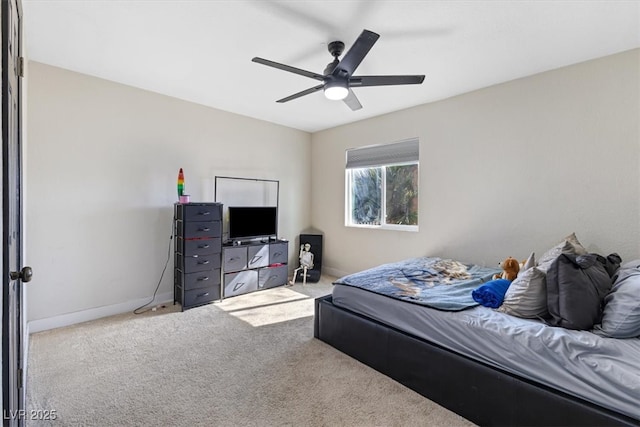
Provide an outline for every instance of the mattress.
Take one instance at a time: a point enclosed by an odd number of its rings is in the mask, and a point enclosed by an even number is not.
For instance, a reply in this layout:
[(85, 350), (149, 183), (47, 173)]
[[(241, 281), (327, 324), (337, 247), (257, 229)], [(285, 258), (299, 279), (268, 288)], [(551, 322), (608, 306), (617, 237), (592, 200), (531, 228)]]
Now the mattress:
[(640, 420), (640, 338), (628, 339), (605, 338), (586, 331), (575, 331), (546, 325), (540, 321), (515, 317), (481, 306), (457, 312), (439, 310), (403, 301), (355, 287), (336, 284), (333, 290), (333, 304), (363, 315), (471, 358), (634, 418)]

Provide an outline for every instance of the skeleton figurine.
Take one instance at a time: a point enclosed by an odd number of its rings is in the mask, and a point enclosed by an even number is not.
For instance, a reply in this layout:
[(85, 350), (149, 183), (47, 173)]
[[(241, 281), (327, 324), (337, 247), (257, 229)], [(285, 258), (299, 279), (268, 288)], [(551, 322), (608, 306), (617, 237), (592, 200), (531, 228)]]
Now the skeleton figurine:
[(303, 272), (303, 285), (306, 285), (307, 271), (309, 269), (313, 269), (313, 263), (314, 255), (310, 251), (311, 246), (308, 242), (300, 246), (300, 253), (299, 257), (300, 263), (300, 267), (296, 268), (294, 271), (293, 279), (290, 283), (291, 286), (295, 283), (297, 274), (302, 268)]

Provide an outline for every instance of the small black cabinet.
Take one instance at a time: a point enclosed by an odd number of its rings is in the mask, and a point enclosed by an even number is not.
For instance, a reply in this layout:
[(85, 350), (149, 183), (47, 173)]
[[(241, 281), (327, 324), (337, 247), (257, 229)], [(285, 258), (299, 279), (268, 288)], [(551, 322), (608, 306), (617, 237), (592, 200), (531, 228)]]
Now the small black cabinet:
[(222, 203), (175, 203), (174, 208), (174, 228), (175, 232), (174, 255), (174, 302), (180, 303), (183, 310), (212, 302), (221, 299)]

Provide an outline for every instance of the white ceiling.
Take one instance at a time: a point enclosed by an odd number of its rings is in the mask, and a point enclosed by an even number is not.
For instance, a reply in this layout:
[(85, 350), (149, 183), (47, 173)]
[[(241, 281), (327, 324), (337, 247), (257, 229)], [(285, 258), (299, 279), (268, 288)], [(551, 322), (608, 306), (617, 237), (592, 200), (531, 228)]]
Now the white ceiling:
[[(543, 1), (351, 1), (87, 0), (23, 0), (27, 55), (29, 59), (232, 112), (312, 132), (445, 98), (510, 80), (594, 58), (640, 47), (640, 1)], [(318, 81), (251, 62), (251, 57), (258, 56), (321, 74), (332, 58), (327, 50), (327, 42), (342, 40), (348, 49), (365, 27), (381, 36), (354, 74), (365, 75), (404, 74), (426, 74), (423, 85), (354, 88), (364, 108), (354, 113), (342, 101), (329, 101), (319, 92), (282, 104), (276, 104), (276, 100), (316, 85)]]

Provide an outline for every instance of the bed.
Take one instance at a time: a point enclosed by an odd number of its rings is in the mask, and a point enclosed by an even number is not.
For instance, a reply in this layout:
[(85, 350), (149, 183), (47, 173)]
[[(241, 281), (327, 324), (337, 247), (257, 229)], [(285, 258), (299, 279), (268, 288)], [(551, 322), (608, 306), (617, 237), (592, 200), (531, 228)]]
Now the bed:
[[(466, 264), (463, 272), (457, 268), (463, 263), (438, 258), (422, 257), (384, 265), (337, 279), (332, 294), (315, 300), (314, 336), (479, 425), (556, 425), (569, 426), (640, 425), (640, 338), (616, 339), (588, 330), (576, 330), (552, 326), (542, 319), (525, 319), (480, 305), (469, 294), (491, 278), (497, 270)], [(448, 292), (458, 293), (460, 297), (448, 298)], [(452, 268), (443, 272), (442, 263)]]

